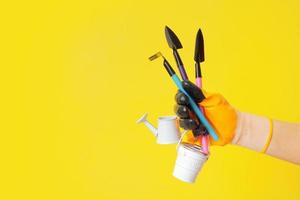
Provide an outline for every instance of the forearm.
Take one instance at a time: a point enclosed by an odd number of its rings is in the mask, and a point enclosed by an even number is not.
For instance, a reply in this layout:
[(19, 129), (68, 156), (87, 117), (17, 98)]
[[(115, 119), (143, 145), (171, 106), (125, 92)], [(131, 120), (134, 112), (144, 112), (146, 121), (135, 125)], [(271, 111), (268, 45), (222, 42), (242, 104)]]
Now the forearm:
[[(266, 147), (268, 148), (265, 153), (275, 157), (295, 163), (300, 165), (300, 125), (286, 122), (282, 122), (275, 120), (270, 121), (268, 118), (246, 113), (237, 112), (238, 114), (238, 120), (235, 135), (231, 143), (241, 146), (260, 152)], [(271, 135), (270, 142), (268, 146), (268, 140)]]
[(299, 124), (283, 122), (281, 121), (273, 120), (273, 134), (271, 142), (266, 152), (268, 154), (275, 157), (292, 162), (296, 164), (300, 165), (300, 126)]

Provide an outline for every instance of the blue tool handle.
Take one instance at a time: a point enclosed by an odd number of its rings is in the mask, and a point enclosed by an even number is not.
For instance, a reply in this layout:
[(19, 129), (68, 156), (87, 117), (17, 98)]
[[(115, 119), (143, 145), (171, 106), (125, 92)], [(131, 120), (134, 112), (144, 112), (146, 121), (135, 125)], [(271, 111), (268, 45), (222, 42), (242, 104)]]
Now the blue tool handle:
[(178, 89), (188, 97), (189, 101), (190, 104), (193, 110), (196, 114), (198, 118), (205, 127), (215, 141), (217, 141), (219, 139), (217, 134), (216, 133), (213, 128), (207, 120), (203, 114), (200, 110), (198, 106), (195, 102), (190, 96), (184, 89), (182, 86), (182, 84), (179, 78), (176, 74), (173, 74), (171, 77), (178, 88)]

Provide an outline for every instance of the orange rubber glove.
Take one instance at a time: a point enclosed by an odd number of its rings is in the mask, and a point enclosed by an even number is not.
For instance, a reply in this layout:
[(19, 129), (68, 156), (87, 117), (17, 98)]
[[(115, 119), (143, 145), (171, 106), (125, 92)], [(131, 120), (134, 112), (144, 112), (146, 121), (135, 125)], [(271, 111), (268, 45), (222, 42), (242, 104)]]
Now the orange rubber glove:
[[(204, 114), (215, 130), (219, 137), (219, 141), (214, 141), (210, 136), (210, 141), (212, 145), (220, 145), (222, 146), (232, 142), (234, 137), (237, 124), (237, 112), (226, 100), (222, 95), (218, 94), (211, 94), (204, 92), (205, 99), (201, 98), (201, 90), (195, 85), (189, 81), (185, 81), (183, 84), (184, 89), (188, 92), (193, 99), (204, 109)], [(191, 110), (189, 106), (188, 99), (184, 94), (179, 91), (176, 95), (176, 100), (177, 104), (175, 108), (175, 112), (179, 118), (179, 126), (187, 130), (192, 130), (187, 133), (183, 139), (183, 142), (186, 142), (194, 144), (200, 144), (200, 140), (196, 139), (194, 135), (202, 135), (198, 132), (204, 129), (195, 116), (195, 114)]]

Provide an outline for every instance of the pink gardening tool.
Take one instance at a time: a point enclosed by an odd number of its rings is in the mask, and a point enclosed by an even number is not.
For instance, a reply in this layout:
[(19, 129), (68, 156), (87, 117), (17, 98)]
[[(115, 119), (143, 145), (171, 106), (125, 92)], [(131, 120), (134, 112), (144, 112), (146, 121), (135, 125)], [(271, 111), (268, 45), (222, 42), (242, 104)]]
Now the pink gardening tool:
[[(194, 56), (195, 66), (196, 84), (199, 88), (202, 88), (202, 77), (200, 63), (204, 61), (204, 44), (203, 35), (201, 29), (199, 29), (196, 38), (195, 52)], [(201, 140), (203, 151), (206, 155), (207, 154), (209, 153), (208, 146), (209, 140), (209, 136), (208, 133), (204, 135), (202, 135)], [(203, 108), (199, 106), (202, 112), (203, 114)]]

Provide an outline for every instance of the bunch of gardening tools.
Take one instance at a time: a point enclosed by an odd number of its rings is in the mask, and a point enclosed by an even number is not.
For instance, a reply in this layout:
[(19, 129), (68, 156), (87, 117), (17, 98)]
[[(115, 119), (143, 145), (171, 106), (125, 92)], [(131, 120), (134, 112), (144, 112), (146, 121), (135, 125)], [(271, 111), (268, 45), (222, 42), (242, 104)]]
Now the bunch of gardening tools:
[[(198, 127), (202, 127), (197, 131), (193, 131), (193, 134), (195, 141), (199, 140), (200, 145), (184, 143), (181, 143), (184, 135), (177, 131), (176, 134), (180, 133), (179, 140), (177, 141), (178, 145), (178, 155), (175, 168), (173, 174), (176, 177), (187, 182), (194, 182), (196, 176), (203, 164), (207, 159), (209, 155), (209, 136), (211, 136), (213, 140), (218, 140), (218, 136), (210, 123), (206, 118), (201, 107), (197, 104), (185, 90), (183, 86), (184, 82), (181, 81), (170, 64), (160, 51), (149, 58), (151, 61), (162, 57), (164, 67), (175, 84), (180, 91), (187, 96), (191, 108), (194, 112), (198, 120)], [(179, 49), (183, 48), (182, 44), (174, 32), (167, 26), (165, 28), (165, 34), (168, 45), (172, 50), (180, 75), (183, 81), (189, 80), (188, 76), (185, 70), (184, 65), (178, 51)], [(202, 86), (202, 76), (200, 64), (204, 61), (204, 44), (203, 35), (200, 28), (196, 37), (196, 43), (194, 56), (195, 66), (195, 83), (201, 90)], [(164, 144), (171, 143), (166, 140), (170, 137), (170, 133), (168, 133), (168, 128), (163, 131), (160, 131), (160, 137), (166, 139)], [(145, 122), (149, 129), (149, 124), (144, 115), (138, 122)], [(163, 120), (163, 118), (160, 118), (161, 125)], [(176, 138), (173, 133), (172, 139)], [(205, 98), (202, 93), (203, 99)], [(192, 166), (193, 170), (190, 170)]]
[[(208, 151), (208, 143), (209, 135), (210, 133), (214, 140), (218, 139), (217, 135), (212, 127), (206, 119), (203, 114), (203, 109), (196, 104), (183, 88), (180, 80), (169, 63), (165, 57), (164, 58), (160, 52), (149, 58), (151, 61), (161, 56), (163, 59), (163, 64), (165, 68), (177, 86), (179, 90), (188, 96), (191, 104), (192, 108), (196, 114), (199, 120), (199, 125), (203, 125), (206, 129), (204, 131), (200, 132), (196, 135), (194, 134), (195, 137), (201, 138), (201, 142), (203, 150), (207, 155)], [(165, 29), (165, 34), (168, 45), (172, 49), (175, 60), (182, 79), (183, 80), (188, 80), (188, 77), (184, 67), (183, 63), (179, 54), (177, 50), (183, 48), (183, 47), (179, 39), (176, 35), (170, 28), (166, 26)], [(202, 75), (201, 70), (200, 63), (204, 61), (204, 43), (203, 34), (200, 28), (197, 33), (196, 40), (194, 57), (195, 65), (195, 82), (198, 87), (202, 89)]]

